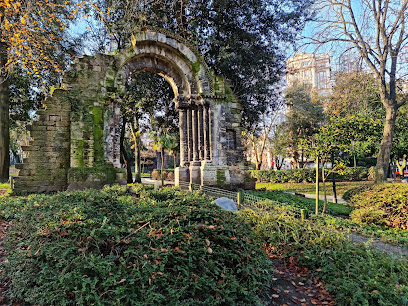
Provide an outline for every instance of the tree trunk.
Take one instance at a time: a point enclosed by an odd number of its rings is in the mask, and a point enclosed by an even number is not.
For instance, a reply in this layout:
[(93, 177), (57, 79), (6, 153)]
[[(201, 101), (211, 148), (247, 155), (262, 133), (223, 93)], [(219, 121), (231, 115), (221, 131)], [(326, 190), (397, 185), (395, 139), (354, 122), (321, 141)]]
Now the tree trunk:
[(324, 195), (324, 206), (322, 212), (322, 216), (324, 216), (325, 212), (326, 212), (328, 203), (327, 200), (327, 194), (326, 183), (326, 179), (324, 171), (325, 168), (323, 163), (322, 172), (322, 180)]
[(395, 124), (398, 110), (397, 107), (391, 106), (386, 106), (386, 119), (384, 127), (383, 136), (381, 144), (379, 153), (377, 159), (377, 163), (375, 173), (375, 183), (381, 183), (387, 179), (390, 159), (390, 154), (391, 152), (394, 133)]
[(134, 118), (134, 129), (133, 133), (135, 145), (135, 154), (134, 152), (135, 160), (135, 183), (141, 183), (141, 160), (140, 155), (141, 157), (140, 151), (141, 141), (140, 137), (139, 124), (139, 119), (136, 115)]
[(123, 117), (122, 122), (122, 127), (120, 137), (120, 149), (123, 160), (124, 161), (127, 173), (127, 183), (129, 184), (133, 183), (133, 179), (131, 163), (130, 163), (128, 154), (127, 153), (124, 144), (125, 137), (126, 121), (125, 117)]
[(164, 187), (164, 181), (163, 172), (164, 156), (164, 147), (162, 147), (161, 152), (161, 175), (162, 187)]
[[(9, 86), (6, 73), (0, 73), (0, 182), (7, 182), (9, 178), (10, 155), (9, 152), (9, 142), (10, 138), (9, 131)], [(0, 42), (0, 68), (4, 68), (7, 61), (7, 44)]]
[(256, 170), (260, 170), (261, 168), (262, 162), (260, 161), (256, 161)]

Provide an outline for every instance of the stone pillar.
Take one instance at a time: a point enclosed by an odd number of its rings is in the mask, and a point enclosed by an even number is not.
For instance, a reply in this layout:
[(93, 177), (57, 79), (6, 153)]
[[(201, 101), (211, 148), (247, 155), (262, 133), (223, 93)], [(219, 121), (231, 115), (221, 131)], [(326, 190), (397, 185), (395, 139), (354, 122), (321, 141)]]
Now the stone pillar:
[(188, 134), (187, 113), (187, 109), (179, 109), (179, 118), (180, 140), (180, 166), (183, 167), (187, 165), (188, 165), (189, 160), (188, 143)]
[(194, 101), (191, 101), (192, 107), (191, 105), (192, 111), (192, 128), (193, 126), (192, 135), (193, 141), (192, 148), (193, 158), (191, 163), (190, 164), (190, 183), (199, 184), (201, 184), (202, 179), (201, 178), (201, 163), (199, 160), (199, 135), (198, 110), (198, 106), (194, 105)]
[(204, 159), (207, 161), (211, 160), (211, 138), (210, 133), (211, 129), (210, 116), (209, 106), (207, 102), (204, 105), (203, 115), (204, 125)]
[(201, 104), (199, 105), (198, 106), (198, 116), (199, 134), (199, 157), (200, 161), (201, 161), (205, 160), (204, 147), (205, 149), (204, 138), (204, 127), (203, 112), (204, 114), (203, 105)]
[(199, 125), (198, 118), (199, 118), (198, 114), (199, 110), (198, 106), (195, 105), (193, 108), (193, 163), (195, 163), (199, 161)]
[(193, 161), (193, 122), (192, 118), (193, 116), (191, 106), (187, 111), (187, 119), (188, 129), (187, 127), (188, 135), (188, 162)]
[(190, 162), (189, 149), (189, 128), (192, 124), (189, 124), (190, 117), (189, 116), (189, 104), (186, 98), (182, 96), (180, 96), (175, 99), (176, 106), (179, 111), (179, 118), (180, 140), (180, 167), (175, 168), (175, 182), (176, 186), (180, 186), (180, 182), (190, 182), (190, 171), (188, 167)]

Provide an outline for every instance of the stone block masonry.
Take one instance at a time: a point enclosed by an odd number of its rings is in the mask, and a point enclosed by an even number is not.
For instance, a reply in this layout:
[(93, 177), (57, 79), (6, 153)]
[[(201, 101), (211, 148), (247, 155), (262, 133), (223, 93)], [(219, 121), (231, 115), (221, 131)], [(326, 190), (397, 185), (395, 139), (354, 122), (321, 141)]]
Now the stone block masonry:
[(19, 175), (15, 180), (14, 189), (17, 193), (53, 192), (66, 190), (68, 185), (67, 178), (68, 171), (70, 167), (70, 158), (69, 154), (70, 146), (70, 117), (71, 109), (64, 90), (58, 89), (45, 101), (46, 109), (36, 113), (39, 115), (38, 121), (34, 121), (32, 125), (28, 128), (32, 139), (29, 146), (23, 148), (27, 155), (22, 164), (15, 165), (20, 170)]

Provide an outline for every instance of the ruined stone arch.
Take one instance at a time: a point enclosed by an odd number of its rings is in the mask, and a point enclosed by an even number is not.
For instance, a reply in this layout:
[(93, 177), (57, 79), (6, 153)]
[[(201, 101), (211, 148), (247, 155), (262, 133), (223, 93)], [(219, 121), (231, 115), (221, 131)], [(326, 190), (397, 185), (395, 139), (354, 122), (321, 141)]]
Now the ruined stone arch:
[[(138, 31), (132, 35), (132, 44), (125, 50), (116, 55), (104, 55), (86, 56), (77, 59), (65, 76), (61, 88), (54, 91), (53, 95), (45, 101), (46, 109), (39, 112), (39, 119), (31, 127), (33, 140), (30, 146), (23, 149), (28, 153), (28, 158), (19, 166), (21, 170), (15, 186), (17, 192), (55, 191), (69, 189), (81, 189), (85, 187), (99, 187), (107, 183), (125, 183), (125, 173), (120, 164), (119, 139), (120, 127), (119, 123), (120, 113), (119, 100), (125, 89), (125, 83), (130, 74), (148, 70), (164, 77), (172, 87), (175, 94), (175, 102), (180, 118), (180, 151), (181, 165), (176, 170), (176, 184), (182, 181), (206, 185), (243, 185), (244, 179), (243, 150), (240, 139), (241, 106), (221, 77), (214, 77), (201, 56), (187, 41), (171, 33), (156, 29), (146, 29)], [(229, 140), (231, 132), (235, 137), (233, 149)]]

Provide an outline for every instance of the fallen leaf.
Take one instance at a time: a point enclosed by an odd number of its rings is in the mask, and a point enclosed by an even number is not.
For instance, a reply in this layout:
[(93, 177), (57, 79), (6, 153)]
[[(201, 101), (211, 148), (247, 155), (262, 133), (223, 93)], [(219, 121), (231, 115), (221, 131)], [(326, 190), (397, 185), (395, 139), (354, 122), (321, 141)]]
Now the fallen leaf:
[(117, 283), (120, 284), (121, 284), (125, 282), (126, 280), (127, 279), (122, 279)]
[(212, 254), (213, 252), (214, 251), (210, 248), (208, 248), (207, 251), (209, 254)]
[(280, 297), (278, 294), (274, 294), (273, 293), (272, 298), (275, 298), (276, 299)]
[(180, 253), (184, 253), (186, 252), (181, 249), (182, 248), (176, 247), (175, 250), (176, 251)]

